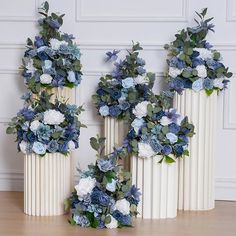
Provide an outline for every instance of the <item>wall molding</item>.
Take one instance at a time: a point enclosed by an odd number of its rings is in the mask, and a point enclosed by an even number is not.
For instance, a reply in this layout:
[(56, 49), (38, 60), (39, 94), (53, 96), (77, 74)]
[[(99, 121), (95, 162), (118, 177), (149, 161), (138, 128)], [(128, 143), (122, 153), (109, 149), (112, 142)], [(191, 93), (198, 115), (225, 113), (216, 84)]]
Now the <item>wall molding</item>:
[(236, 178), (216, 178), (215, 181), (215, 199), (217, 200), (221, 200), (236, 201)]
[(37, 15), (39, 4), (40, 1), (38, 0), (32, 0), (30, 1), (34, 1), (34, 5), (35, 13), (33, 13), (33, 15), (24, 16), (18, 15), (0, 15), (0, 22), (32, 22), (37, 21), (36, 17)]
[(234, 11), (234, 6), (236, 6), (235, 0), (227, 0), (226, 3), (226, 21), (229, 22), (235, 22), (236, 20), (236, 16), (233, 11)]
[(0, 191), (23, 191), (24, 187), (24, 174), (21, 172), (13, 171), (15, 172), (0, 172)]
[[(231, 87), (224, 91), (223, 104), (223, 129), (228, 129), (235, 130), (236, 128), (236, 122), (231, 122), (230, 119), (230, 104), (232, 103), (231, 100), (231, 93), (234, 91), (231, 91)], [(234, 74), (232, 78), (235, 80), (236, 78), (236, 72), (232, 73)]]
[(163, 16), (151, 16), (147, 15), (141, 16), (132, 16), (134, 17), (128, 16), (101, 16), (97, 15), (91, 16), (83, 14), (82, 9), (83, 8), (82, 3), (83, 0), (75, 0), (75, 14), (76, 18), (75, 21), (78, 22), (187, 22), (188, 20), (188, 0), (181, 0), (182, 4), (181, 14), (178, 16), (169, 15)]

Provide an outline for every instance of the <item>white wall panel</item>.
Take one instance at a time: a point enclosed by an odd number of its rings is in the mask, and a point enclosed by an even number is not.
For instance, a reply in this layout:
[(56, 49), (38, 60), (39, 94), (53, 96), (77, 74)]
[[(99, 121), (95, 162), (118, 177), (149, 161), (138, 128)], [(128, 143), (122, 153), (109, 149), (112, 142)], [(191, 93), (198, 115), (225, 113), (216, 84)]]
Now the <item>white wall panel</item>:
[[(147, 70), (157, 73), (157, 80), (154, 87), (154, 91), (161, 91), (164, 85), (162, 77), (166, 67), (166, 53), (163, 48), (164, 44), (173, 40), (175, 33), (188, 25), (193, 24), (194, 12), (205, 7), (209, 7), (209, 16), (214, 16), (216, 34), (210, 33), (209, 39), (223, 54), (225, 63), (230, 67), (231, 71), (236, 71), (236, 63), (235, 59), (236, 49), (236, 35), (235, 31), (236, 23), (236, 0), (224, 0), (220, 1), (206, 0), (178, 0), (174, 1), (168, 0), (164, 1), (158, 0), (101, 0), (97, 1), (87, 0), (59, 1), (48, 0), (52, 9), (65, 14), (62, 31), (74, 34), (77, 41), (81, 46), (84, 77), (76, 93), (76, 101), (79, 105), (83, 104), (86, 110), (81, 117), (83, 122), (88, 125), (88, 129), (81, 129), (80, 149), (73, 155), (77, 157), (78, 164), (82, 169), (86, 168), (87, 164), (95, 160), (95, 153), (89, 146), (89, 138), (97, 133), (101, 133), (103, 120), (98, 117), (91, 101), (91, 96), (95, 91), (100, 76), (113, 68), (108, 64), (104, 64), (104, 56), (106, 51), (114, 49), (130, 49), (132, 40), (140, 42), (144, 49), (140, 54), (147, 62)], [(0, 14), (0, 28), (1, 32), (0, 43), (0, 79), (2, 91), (0, 95), (0, 122), (5, 122), (21, 108), (22, 102), (19, 98), (25, 89), (23, 81), (16, 73), (22, 59), (26, 37), (33, 37), (38, 31), (36, 25), (38, 4), (44, 0), (23, 0), (19, 1), (7, 0), (0, 0), (1, 7)], [(234, 103), (235, 98), (236, 82), (231, 82), (230, 90), (226, 92), (224, 100), (222, 95), (219, 99), (218, 119), (215, 155), (217, 159), (216, 172), (216, 194), (218, 199), (236, 199), (235, 192), (235, 186), (236, 174), (235, 170), (236, 162), (234, 154), (234, 140), (236, 140), (236, 112)], [(6, 136), (4, 123), (0, 123), (0, 190), (22, 189), (22, 183), (23, 161), (16, 152), (14, 141), (13, 137)]]

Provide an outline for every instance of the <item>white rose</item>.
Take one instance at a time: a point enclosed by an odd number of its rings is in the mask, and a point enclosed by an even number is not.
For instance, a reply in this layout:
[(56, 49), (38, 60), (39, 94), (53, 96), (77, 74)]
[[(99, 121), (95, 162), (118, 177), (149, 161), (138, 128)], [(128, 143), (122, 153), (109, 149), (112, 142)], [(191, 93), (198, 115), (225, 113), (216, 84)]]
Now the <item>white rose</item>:
[(70, 151), (76, 150), (75, 149), (75, 144), (72, 140), (68, 142), (68, 147)]
[(90, 177), (82, 178), (81, 178), (78, 184), (78, 185), (75, 186), (75, 190), (77, 191), (77, 195), (80, 197), (82, 197), (86, 195), (91, 193), (96, 184), (96, 179), (89, 176)]
[(148, 143), (140, 142), (138, 144), (138, 156), (144, 158), (149, 158), (155, 155), (156, 153)]
[(225, 88), (224, 87), (224, 83), (223, 85), (224, 78), (217, 78), (213, 80), (213, 83), (214, 87), (221, 89)]
[(111, 192), (115, 192), (116, 188), (116, 180), (112, 179), (112, 182), (111, 183), (107, 183), (106, 185), (106, 189)]
[(51, 75), (47, 74), (42, 74), (40, 77), (40, 82), (43, 84), (50, 84), (52, 80), (53, 79)]
[(38, 128), (40, 124), (41, 123), (37, 120), (34, 120), (30, 125), (30, 130), (33, 132), (35, 132)]
[(173, 67), (169, 67), (169, 76), (173, 78), (175, 78), (182, 73), (183, 70), (181, 70), (177, 68)]
[(72, 83), (76, 81), (75, 73), (73, 71), (69, 71), (68, 74), (67, 80), (70, 82), (72, 82)]
[(117, 221), (113, 216), (109, 215), (107, 215), (111, 217), (111, 222), (107, 224), (105, 224), (106, 228), (113, 229), (113, 228), (117, 228), (118, 226), (118, 222)]
[(198, 73), (198, 77), (202, 78), (206, 78), (207, 76), (207, 71), (205, 66), (203, 65), (199, 65), (194, 69), (196, 69)]
[(166, 126), (172, 123), (171, 118), (170, 120), (167, 116), (163, 116), (160, 120), (160, 122), (162, 126)]
[(54, 50), (58, 50), (59, 49), (61, 45), (67, 45), (69, 44), (65, 41), (60, 41), (54, 38), (53, 38), (51, 39), (50, 40), (50, 44), (52, 49)]
[(20, 149), (22, 153), (27, 154), (27, 151), (28, 143), (24, 141), (20, 141), (22, 142), (19, 144)]
[(149, 78), (146, 76), (141, 76), (139, 75), (135, 78), (134, 79), (135, 84), (143, 84), (148, 85), (149, 83)]
[(213, 52), (212, 54), (211, 50), (203, 48), (194, 48), (194, 52), (195, 51), (199, 52), (199, 57), (203, 59), (203, 60), (212, 59), (213, 55)]
[(33, 73), (37, 70), (36, 69), (33, 64), (33, 60), (31, 58), (26, 65), (27, 73), (30, 73), (35, 74)]
[(58, 125), (62, 123), (65, 119), (64, 115), (60, 112), (55, 110), (50, 109), (44, 112), (44, 118), (43, 122), (46, 124), (53, 125)]
[(133, 113), (136, 117), (141, 118), (147, 116), (147, 108), (148, 104), (149, 104), (151, 103), (147, 101), (143, 101), (143, 102), (138, 103), (133, 110)]
[(115, 210), (116, 210), (120, 211), (123, 215), (127, 215), (130, 214), (130, 204), (126, 199), (122, 199), (117, 201), (116, 200), (115, 206)]

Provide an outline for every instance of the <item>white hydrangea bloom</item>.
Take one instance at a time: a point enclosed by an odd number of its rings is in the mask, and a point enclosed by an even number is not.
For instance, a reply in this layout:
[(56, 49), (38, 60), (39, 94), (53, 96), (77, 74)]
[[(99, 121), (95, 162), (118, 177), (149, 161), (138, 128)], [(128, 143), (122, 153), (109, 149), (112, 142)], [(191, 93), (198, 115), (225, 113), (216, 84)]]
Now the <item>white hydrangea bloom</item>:
[(217, 78), (213, 80), (213, 86), (217, 88), (222, 89), (224, 88), (224, 83), (223, 85), (224, 78)]
[(65, 119), (64, 113), (63, 115), (61, 112), (51, 109), (48, 110), (44, 112), (44, 117), (43, 121), (45, 124), (54, 125), (58, 125), (62, 123)]
[(60, 41), (57, 39), (53, 38), (51, 39), (50, 40), (50, 44), (52, 49), (54, 50), (58, 50), (59, 49), (61, 45), (67, 45), (69, 44), (65, 41)]
[(175, 67), (169, 67), (169, 76), (173, 78), (175, 78), (182, 73), (183, 70), (181, 70)]
[(47, 74), (42, 74), (40, 77), (40, 82), (43, 84), (50, 84), (51, 83), (53, 78), (52, 77), (51, 75)]
[(27, 154), (27, 150), (28, 144), (27, 142), (23, 140), (23, 142), (22, 140), (20, 144), (19, 145), (20, 149), (22, 153)]
[(107, 224), (105, 224), (106, 228), (110, 229), (117, 228), (118, 227), (118, 223), (116, 219), (111, 215), (107, 215), (111, 217), (111, 222)]
[(82, 197), (86, 195), (91, 193), (96, 184), (96, 179), (89, 176), (90, 177), (82, 178), (81, 178), (79, 182), (75, 187), (76, 192), (77, 190), (77, 195), (80, 197)]
[(142, 158), (149, 158), (155, 155), (156, 153), (148, 143), (140, 142), (138, 144), (138, 156)]
[(125, 198), (117, 201), (116, 200), (115, 206), (115, 210), (117, 210), (121, 212), (122, 214), (126, 215), (130, 214), (130, 204)]
[(198, 76), (198, 77), (202, 78), (206, 78), (207, 76), (207, 71), (205, 66), (203, 65), (198, 65), (195, 69), (197, 70)]
[(199, 52), (199, 57), (203, 59), (204, 60), (211, 59), (213, 58), (213, 54), (211, 50), (204, 48), (194, 48), (194, 52), (195, 51)]
[(41, 123), (37, 120), (33, 120), (35, 121), (31, 122), (30, 126), (30, 130), (33, 132), (35, 132), (38, 128), (40, 124)]
[(146, 76), (141, 76), (139, 75), (135, 78), (134, 79), (135, 84), (143, 84), (148, 85), (149, 83), (149, 78)]
[(75, 144), (71, 139), (68, 143), (68, 147), (70, 151), (76, 150), (75, 149)]
[(133, 113), (136, 117), (141, 118), (147, 116), (147, 107), (150, 103), (151, 105), (151, 103), (147, 101), (143, 101), (143, 102), (138, 103), (133, 110)]

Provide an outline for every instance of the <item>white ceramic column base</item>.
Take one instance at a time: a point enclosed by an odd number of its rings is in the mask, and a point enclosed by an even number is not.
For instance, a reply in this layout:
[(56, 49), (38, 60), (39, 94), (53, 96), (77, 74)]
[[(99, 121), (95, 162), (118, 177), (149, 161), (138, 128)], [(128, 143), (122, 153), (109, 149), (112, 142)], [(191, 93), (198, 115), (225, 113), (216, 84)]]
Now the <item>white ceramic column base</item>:
[(71, 156), (65, 156), (59, 153), (55, 153), (53, 154), (46, 154), (43, 158), (35, 154), (25, 155), (24, 160), (24, 213), (28, 215), (37, 216), (51, 216), (60, 215), (64, 214), (64, 200), (70, 195), (71, 189)]
[(206, 95), (205, 91), (195, 92), (191, 90), (185, 90), (182, 95), (175, 94), (174, 105), (181, 114), (189, 116), (189, 121), (193, 123), (195, 127), (195, 133), (194, 137), (190, 139), (189, 152), (190, 150), (190, 156), (179, 160), (179, 178), (178, 201), (178, 210), (209, 210), (214, 208), (215, 204), (214, 199), (215, 199), (214, 190), (214, 173), (215, 159), (213, 154), (214, 146), (214, 140), (216, 125), (216, 117), (217, 93), (215, 92), (210, 96)]
[(132, 156), (131, 161), (132, 183), (136, 185), (142, 193), (141, 200), (138, 206), (139, 217), (146, 219), (156, 219), (173, 218), (177, 216), (177, 201), (178, 179), (178, 162), (167, 164), (166, 162), (158, 163), (161, 157), (157, 156), (153, 158), (144, 159)]

